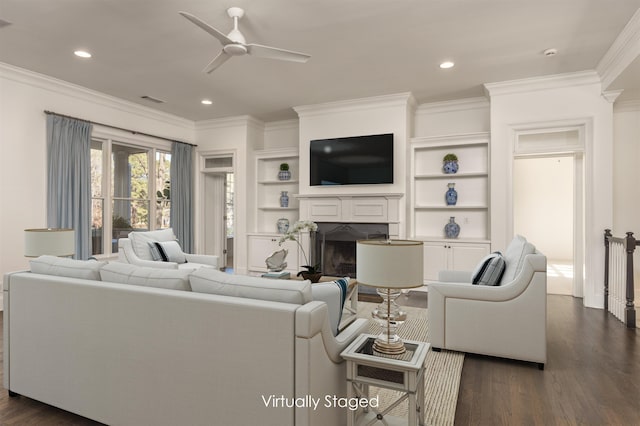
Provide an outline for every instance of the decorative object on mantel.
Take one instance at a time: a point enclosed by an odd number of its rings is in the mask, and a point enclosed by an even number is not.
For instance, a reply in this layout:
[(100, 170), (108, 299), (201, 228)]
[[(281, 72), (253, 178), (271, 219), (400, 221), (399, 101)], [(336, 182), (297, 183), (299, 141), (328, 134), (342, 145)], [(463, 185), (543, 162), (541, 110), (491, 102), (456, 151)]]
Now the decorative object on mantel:
[(285, 208), (287, 208), (289, 204), (289, 200), (288, 191), (281, 191), (280, 202), (280, 207)]
[(455, 183), (448, 183), (447, 185), (449, 189), (446, 191), (445, 196), (446, 204), (449, 206), (455, 206), (457, 202), (458, 196), (457, 192), (455, 189)]
[(24, 229), (24, 257), (38, 257), (42, 255), (49, 255), (63, 257), (72, 257), (75, 253), (75, 233), (73, 229), (57, 228), (39, 228), (35, 229)]
[(298, 272), (297, 276), (302, 276), (305, 280), (307, 279), (316, 284), (320, 279), (322, 275), (319, 264), (314, 265), (310, 265), (304, 249), (299, 241), (300, 232), (304, 231), (313, 232), (317, 232), (318, 226), (315, 222), (309, 221), (297, 221), (292, 228), (279, 239), (279, 245), (282, 245), (285, 241), (290, 240), (296, 242), (307, 264), (300, 266), (307, 270)]
[(281, 272), (287, 267), (286, 258), (288, 253), (288, 249), (281, 249), (273, 252), (270, 256), (265, 259), (265, 263), (267, 267), (268, 272), (273, 273), (277, 272)]
[(385, 327), (373, 345), (373, 350), (386, 355), (398, 355), (405, 352), (405, 345), (397, 334), (397, 326), (403, 323), (406, 319), (406, 313), (400, 309), (395, 300), (401, 293), (401, 289), (421, 287), (423, 283), (423, 267), (424, 263), (423, 248), (423, 242), (406, 240), (357, 240), (356, 245), (356, 276), (359, 284), (376, 287), (379, 295), (383, 298), (383, 302), (373, 311), (372, 316), (381, 326)]
[(453, 174), (457, 173), (458, 169), (458, 159), (457, 155), (452, 153), (449, 153), (444, 156), (443, 161), (443, 170), (445, 174)]
[(460, 227), (455, 221), (455, 217), (450, 217), (450, 218), (449, 222), (445, 225), (444, 230), (445, 234), (447, 238), (457, 238), (459, 235), (460, 231)]
[(283, 234), (287, 232), (289, 228), (290, 223), (288, 219), (286, 218), (279, 218), (277, 221), (277, 227), (278, 233)]
[(289, 171), (289, 167), (288, 163), (284, 163), (280, 164), (280, 170), (278, 174), (278, 179), (282, 181), (286, 181), (291, 179), (291, 172)]

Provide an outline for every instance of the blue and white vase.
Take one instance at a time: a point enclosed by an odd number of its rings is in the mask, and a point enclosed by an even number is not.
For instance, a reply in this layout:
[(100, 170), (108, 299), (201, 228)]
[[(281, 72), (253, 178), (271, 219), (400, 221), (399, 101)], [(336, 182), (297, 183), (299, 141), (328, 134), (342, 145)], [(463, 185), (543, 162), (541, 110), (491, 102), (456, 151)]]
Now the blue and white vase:
[(448, 183), (448, 189), (445, 194), (445, 198), (447, 206), (455, 206), (457, 202), (458, 196), (457, 192), (454, 187), (455, 187), (455, 183)]
[(288, 219), (286, 218), (281, 218), (277, 220), (277, 227), (278, 233), (283, 234), (284, 234), (288, 231), (290, 223)]
[(457, 238), (459, 235), (460, 231), (460, 227), (455, 221), (455, 217), (450, 217), (450, 222), (445, 225), (444, 230), (445, 234), (447, 238)]
[(443, 170), (445, 174), (453, 174), (457, 173), (458, 169), (458, 162), (456, 161), (445, 161), (443, 165)]
[(280, 207), (286, 208), (289, 204), (289, 200), (288, 191), (281, 191), (280, 202)]
[(291, 179), (291, 172), (288, 170), (280, 170), (278, 174), (278, 179), (282, 181), (286, 181)]

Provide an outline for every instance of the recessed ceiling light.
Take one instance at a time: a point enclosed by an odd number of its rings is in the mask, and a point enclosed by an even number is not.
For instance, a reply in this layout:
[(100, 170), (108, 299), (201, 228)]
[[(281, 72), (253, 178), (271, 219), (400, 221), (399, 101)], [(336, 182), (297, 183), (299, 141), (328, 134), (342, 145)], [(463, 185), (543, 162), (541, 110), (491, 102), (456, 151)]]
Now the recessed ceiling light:
[(202, 101), (201, 99), (201, 103), (204, 105), (212, 105), (213, 102), (211, 100), (207, 99), (203, 99)]
[(454, 62), (448, 61), (444, 61), (446, 62), (443, 62), (439, 65), (441, 69), (448, 69), (453, 67), (454, 66)]
[(73, 52), (75, 55), (81, 58), (90, 58), (92, 57), (91, 53), (81, 50), (77, 50)]

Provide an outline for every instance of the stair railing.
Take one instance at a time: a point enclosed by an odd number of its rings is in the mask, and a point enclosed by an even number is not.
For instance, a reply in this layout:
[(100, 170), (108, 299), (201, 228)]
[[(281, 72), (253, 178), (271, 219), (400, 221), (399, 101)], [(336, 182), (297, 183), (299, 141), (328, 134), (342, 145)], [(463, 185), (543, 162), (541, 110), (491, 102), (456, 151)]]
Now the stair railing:
[(640, 245), (640, 242), (635, 239), (632, 232), (627, 232), (625, 237), (618, 238), (613, 236), (610, 229), (605, 229), (604, 237), (605, 251), (604, 298), (605, 310), (610, 312), (621, 321), (625, 323), (628, 328), (636, 328), (636, 312), (634, 302), (634, 267), (633, 256), (636, 246)]

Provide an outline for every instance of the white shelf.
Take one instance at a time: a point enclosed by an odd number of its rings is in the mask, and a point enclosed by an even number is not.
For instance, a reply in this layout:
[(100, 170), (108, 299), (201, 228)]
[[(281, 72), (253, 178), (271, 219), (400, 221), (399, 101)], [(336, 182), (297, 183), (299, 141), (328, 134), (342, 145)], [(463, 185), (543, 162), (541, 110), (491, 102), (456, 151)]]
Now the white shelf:
[(453, 211), (458, 210), (483, 210), (489, 208), (485, 205), (459, 205), (451, 206), (429, 205), (419, 205), (414, 207), (414, 209), (419, 210), (449, 210)]
[(298, 184), (298, 180), (291, 179), (289, 180), (262, 180), (257, 182), (258, 184), (265, 185), (275, 185)]
[(299, 209), (296, 207), (289, 207), (269, 206), (261, 206), (257, 208), (259, 209), (257, 210), (270, 211), (296, 211)]
[(487, 177), (489, 173), (483, 172), (477, 172), (475, 173), (464, 173), (446, 174), (442, 173), (432, 174), (419, 174), (414, 176), (414, 179), (418, 180), (423, 179), (437, 179), (454, 180), (460, 178), (464, 179), (465, 178), (483, 177)]

